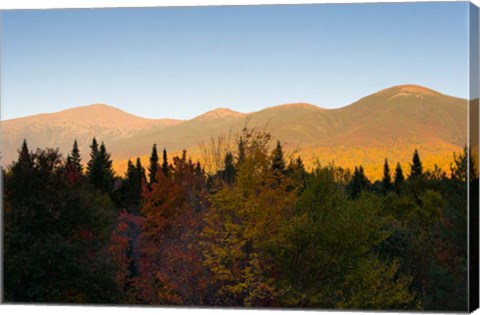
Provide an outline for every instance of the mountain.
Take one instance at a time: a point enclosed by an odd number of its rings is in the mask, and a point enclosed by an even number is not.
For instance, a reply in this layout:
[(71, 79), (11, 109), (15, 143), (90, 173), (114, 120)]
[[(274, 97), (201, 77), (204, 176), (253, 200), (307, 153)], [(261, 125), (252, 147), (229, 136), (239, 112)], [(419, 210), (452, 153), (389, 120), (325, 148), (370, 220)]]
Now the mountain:
[(382, 90), (341, 108), (335, 109), (325, 109), (311, 104), (297, 103), (280, 105), (249, 113), (241, 113), (225, 108), (218, 108), (187, 121), (169, 120), (154, 120), (137, 117), (105, 105), (95, 105), (77, 108), (57, 113), (32, 116), (2, 122), (5, 161), (10, 161), (16, 157), (16, 151), (25, 137), (31, 147), (59, 146), (62, 152), (69, 152), (75, 136), (78, 140), (84, 157), (88, 156), (88, 146), (93, 136), (106, 143), (108, 149), (116, 160), (117, 165), (126, 165), (125, 159), (141, 156), (147, 157), (154, 142), (161, 148), (166, 147), (169, 152), (178, 152), (185, 148), (196, 158), (201, 159), (200, 146), (219, 136), (232, 137), (246, 127), (255, 128), (271, 132), (275, 139), (281, 140), (287, 152), (299, 151), (307, 165), (313, 165), (317, 160), (323, 164), (333, 161), (338, 165), (349, 167), (363, 163), (368, 174), (376, 178), (381, 175), (384, 158), (388, 158), (391, 164), (400, 162), (407, 172), (413, 149), (418, 148), (426, 168), (433, 168), (435, 163), (447, 170), (454, 151), (460, 151), (467, 141), (467, 116), (468, 104), (466, 100), (445, 95), (424, 87), (413, 85), (403, 85)]
[(207, 112), (201, 115), (194, 118), (193, 120), (201, 121), (205, 122), (209, 122), (221, 119), (224, 120), (236, 120), (234, 119), (245, 117), (245, 114), (237, 112), (227, 108), (217, 108), (217, 109), (210, 111)]
[(78, 107), (54, 113), (42, 114), (7, 120), (1, 122), (2, 131), (1, 135), (2, 145), (2, 165), (7, 165), (18, 156), (16, 151), (23, 139), (27, 139), (30, 148), (59, 147), (62, 153), (66, 154), (70, 151), (74, 140), (77, 139), (81, 152), (88, 152), (92, 138), (97, 137), (99, 141), (104, 141), (107, 145), (111, 142), (130, 138), (140, 132), (151, 130), (159, 131), (166, 127), (173, 126), (182, 122), (181, 120), (167, 119), (148, 119), (129, 114), (117, 108), (103, 104), (93, 104), (93, 105)]
[(347, 141), (352, 144), (363, 145), (367, 143), (371, 145), (378, 145), (386, 142), (395, 143), (401, 141), (410, 143), (419, 142), (444, 141), (458, 145), (464, 145), (466, 140), (467, 101), (444, 95), (429, 89), (413, 85), (405, 85), (386, 89), (364, 98), (347, 107), (339, 109), (336, 114), (340, 123), (340, 127), (337, 132), (342, 135), (336, 140)]

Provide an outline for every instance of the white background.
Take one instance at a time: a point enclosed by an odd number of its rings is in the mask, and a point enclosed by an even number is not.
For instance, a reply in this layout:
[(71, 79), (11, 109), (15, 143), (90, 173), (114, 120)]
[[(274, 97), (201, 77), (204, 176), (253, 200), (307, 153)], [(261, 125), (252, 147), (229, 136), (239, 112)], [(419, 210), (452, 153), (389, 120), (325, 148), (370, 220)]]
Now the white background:
[[(281, 4), (331, 3), (342, 3), (379, 2), (381, 1), (337, 0), (326, 1), (304, 0), (197, 0), (79, 0), (0, 0), (0, 9), (30, 9), (35, 8), (39, 9), (56, 8), (130, 7), (177, 6), (212, 5)], [(120, 315), (135, 314), (143, 315), (149, 314), (194, 315), (218, 315), (222, 314), (237, 315), (283, 315), (304, 314), (311, 313), (311, 311), (287, 311), (253, 310), (211, 309), (164, 308), (142, 307), (107, 307), (65, 306), (44, 306), (0, 305), (0, 314), (46, 314), (51, 315), (62, 314), (100, 314), (109, 313), (113, 315)], [(320, 311), (316, 314), (358, 314), (359, 312), (334, 312)], [(361, 312), (363, 314), (379, 314), (372, 312)], [(471, 1), (479, 6), (480, 0)], [(416, 2), (412, 0), (404, 0), (404, 2)], [(383, 2), (401, 2), (384, 0)], [(474, 313), (480, 315), (480, 310)]]

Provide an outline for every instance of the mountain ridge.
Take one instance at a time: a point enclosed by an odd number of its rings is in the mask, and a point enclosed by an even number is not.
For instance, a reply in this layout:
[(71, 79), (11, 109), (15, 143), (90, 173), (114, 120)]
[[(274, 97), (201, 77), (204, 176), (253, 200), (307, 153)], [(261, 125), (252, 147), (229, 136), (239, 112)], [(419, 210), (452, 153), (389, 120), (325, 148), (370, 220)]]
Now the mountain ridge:
[[(223, 135), (236, 135), (245, 127), (258, 128), (271, 132), (274, 138), (283, 141), (286, 151), (300, 148), (307, 154), (319, 156), (324, 164), (329, 158), (351, 167), (353, 163), (372, 164), (391, 151), (405, 152), (413, 146), (425, 148), (425, 153), (431, 160), (440, 159), (444, 161), (451, 151), (462, 147), (466, 143), (467, 100), (446, 95), (418, 85), (401, 85), (385, 89), (364, 97), (344, 107), (329, 109), (302, 102), (271, 106), (254, 112), (244, 113), (223, 107), (206, 112), (189, 120), (153, 119), (136, 116), (106, 104), (95, 104), (73, 108), (55, 113), (36, 115), (2, 121), (3, 165), (7, 164), (16, 157), (16, 151), (25, 137), (31, 148), (48, 146), (59, 147), (65, 154), (69, 152), (74, 139), (78, 138), (80, 148), (84, 157), (88, 156), (88, 145), (93, 137), (105, 142), (113, 157), (119, 161), (149, 154), (153, 142), (173, 152), (186, 149), (193, 153), (199, 154), (201, 144)], [(407, 157), (407, 153), (396, 155), (404, 161)]]
[(409, 95), (417, 95), (417, 97), (422, 95), (441, 96), (464, 100), (463, 98), (447, 95), (423, 86), (412, 84), (405, 84), (403, 85), (398, 85), (383, 89), (379, 91), (361, 98), (349, 104), (343, 106), (332, 108), (323, 107), (313, 104), (300, 101), (298, 102), (280, 104), (270, 106), (253, 111), (244, 113), (237, 110), (226, 107), (218, 107), (200, 114), (190, 119), (170, 118), (165, 117), (159, 118), (153, 118), (140, 116), (126, 111), (117, 107), (103, 103), (96, 103), (72, 107), (53, 112), (39, 113), (25, 116), (6, 119), (0, 122), (4, 122), (28, 118), (59, 114), (76, 111), (91, 109), (96, 111), (101, 108), (105, 108), (133, 116), (139, 118), (152, 121), (165, 120), (177, 121), (182, 122), (191, 120), (213, 112), (222, 111), (227, 111), (239, 116), (242, 115), (242, 116), (254, 113), (268, 109), (281, 108), (312, 108), (327, 111), (331, 111), (340, 110), (359, 102), (364, 99), (375, 95), (379, 95), (389, 93), (396, 91), (401, 92), (393, 96)]

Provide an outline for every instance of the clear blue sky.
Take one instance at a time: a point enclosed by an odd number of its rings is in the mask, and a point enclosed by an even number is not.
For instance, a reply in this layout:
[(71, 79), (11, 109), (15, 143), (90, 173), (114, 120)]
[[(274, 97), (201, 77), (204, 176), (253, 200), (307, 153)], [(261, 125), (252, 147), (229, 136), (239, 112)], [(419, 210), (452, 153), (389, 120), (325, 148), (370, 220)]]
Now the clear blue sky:
[(102, 9), (2, 11), (2, 120), (96, 103), (106, 103), (140, 116), (155, 118), (190, 118), (217, 107), (228, 107), (245, 113), (274, 105), (292, 102), (307, 102), (329, 108), (344, 106), (380, 89), (401, 84), (419, 84), (447, 94), (467, 98), (468, 77), (468, 4), (464, 2), (450, 3), (331, 4), (284, 6)]

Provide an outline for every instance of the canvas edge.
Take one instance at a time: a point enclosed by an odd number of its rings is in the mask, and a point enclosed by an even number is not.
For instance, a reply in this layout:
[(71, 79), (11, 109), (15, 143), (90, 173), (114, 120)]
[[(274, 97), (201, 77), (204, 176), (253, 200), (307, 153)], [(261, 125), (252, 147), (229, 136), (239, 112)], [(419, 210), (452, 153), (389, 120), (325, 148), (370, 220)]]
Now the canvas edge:
[(473, 165), (473, 169), (468, 171), (469, 181), (467, 193), (468, 199), (468, 238), (467, 242), (468, 250), (468, 311), (472, 312), (479, 307), (479, 236), (479, 193), (480, 195), (478, 179), (479, 177), (478, 171), (479, 143), (479, 71), (479, 8), (474, 4), (470, 2), (469, 7), (469, 73), (469, 104), (468, 123), (469, 127), (468, 142), (468, 146), (470, 151), (469, 158), (473, 160), (468, 164), (469, 169)]

